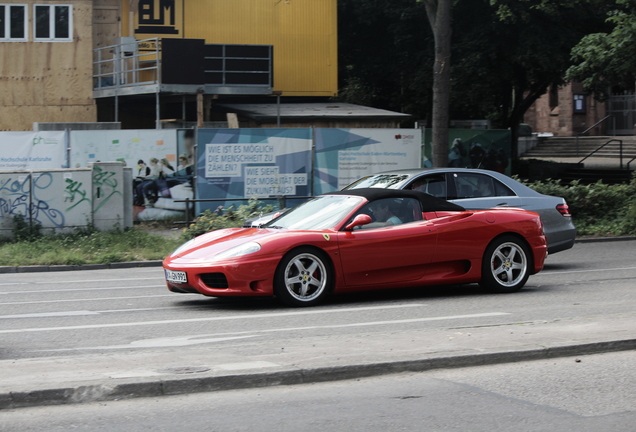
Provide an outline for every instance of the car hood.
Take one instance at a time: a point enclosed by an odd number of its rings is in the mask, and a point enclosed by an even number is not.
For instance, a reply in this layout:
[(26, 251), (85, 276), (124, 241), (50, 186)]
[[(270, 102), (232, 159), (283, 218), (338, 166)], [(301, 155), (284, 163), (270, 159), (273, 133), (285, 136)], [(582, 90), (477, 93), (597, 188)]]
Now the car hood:
[(168, 258), (173, 261), (176, 259), (182, 262), (185, 261), (193, 262), (205, 259), (209, 261), (213, 256), (220, 253), (249, 242), (262, 242), (267, 238), (274, 236), (280, 236), (284, 230), (274, 229), (250, 228), (231, 228), (213, 231), (199, 236), (182, 245), (173, 252)]

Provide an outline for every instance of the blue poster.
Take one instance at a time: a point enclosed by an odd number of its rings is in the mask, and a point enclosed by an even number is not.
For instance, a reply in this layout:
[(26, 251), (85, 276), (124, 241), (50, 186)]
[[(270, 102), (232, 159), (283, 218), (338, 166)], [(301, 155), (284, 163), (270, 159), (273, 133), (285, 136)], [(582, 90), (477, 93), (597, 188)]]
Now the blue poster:
[(198, 199), (216, 199), (220, 201), (198, 202), (197, 213), (209, 209), (214, 210), (221, 204), (226, 208), (246, 203), (248, 199), (255, 198), (272, 205), (277, 197), (311, 196), (311, 150), (312, 144), (311, 129), (304, 128), (286, 129), (198, 129), (197, 134), (197, 184), (196, 191)]

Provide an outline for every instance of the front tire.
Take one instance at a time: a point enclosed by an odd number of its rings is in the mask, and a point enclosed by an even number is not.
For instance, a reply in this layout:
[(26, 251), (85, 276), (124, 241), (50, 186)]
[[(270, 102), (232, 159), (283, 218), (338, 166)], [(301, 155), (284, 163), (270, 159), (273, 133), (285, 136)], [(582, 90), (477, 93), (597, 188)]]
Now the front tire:
[(508, 293), (515, 292), (521, 289), (526, 283), (530, 273), (531, 263), (531, 256), (528, 246), (520, 239), (514, 236), (507, 235), (494, 240), (487, 248), (483, 258), (482, 267), (482, 278), (480, 284), (483, 288), (499, 293)]
[(276, 272), (274, 284), (274, 291), (277, 297), (284, 303), (290, 306), (313, 306), (323, 301), (330, 291), (333, 284), (333, 271), (324, 253), (315, 249), (307, 247), (297, 249), (287, 254), (280, 262)]

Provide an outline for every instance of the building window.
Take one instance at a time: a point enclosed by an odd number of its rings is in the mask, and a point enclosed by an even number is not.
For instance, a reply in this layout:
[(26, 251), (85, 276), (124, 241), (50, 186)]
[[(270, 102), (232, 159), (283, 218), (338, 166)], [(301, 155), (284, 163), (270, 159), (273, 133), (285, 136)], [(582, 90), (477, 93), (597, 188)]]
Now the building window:
[(573, 108), (574, 113), (586, 113), (585, 95), (581, 94), (574, 94), (573, 97), (574, 107)]
[(551, 111), (559, 106), (559, 97), (558, 86), (552, 86), (550, 87), (549, 92), (549, 104)]
[(0, 41), (26, 41), (27, 29), (27, 20), (26, 5), (6, 4), (0, 4)]
[(34, 40), (43, 42), (50, 41), (59, 41), (64, 42), (72, 41), (72, 5), (40, 5), (36, 4), (34, 7)]

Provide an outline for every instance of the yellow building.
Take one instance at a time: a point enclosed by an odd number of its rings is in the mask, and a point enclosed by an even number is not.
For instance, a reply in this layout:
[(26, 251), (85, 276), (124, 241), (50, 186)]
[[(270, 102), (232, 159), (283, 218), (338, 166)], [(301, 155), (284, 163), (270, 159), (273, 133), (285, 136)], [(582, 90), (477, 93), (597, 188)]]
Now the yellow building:
[(127, 128), (159, 127), (161, 123), (173, 120), (177, 125), (192, 122), (201, 123), (210, 119), (215, 101), (239, 97), (329, 97), (337, 94), (337, 0), (92, 0), (57, 1), (43, 0), (0, 0), (0, 90), (0, 130), (31, 130), (33, 122), (72, 122), (119, 121)]
[(122, 36), (133, 36), (138, 40), (153, 38), (173, 38), (202, 39), (209, 44), (248, 45), (269, 45), (273, 47), (273, 58), (274, 74), (273, 91), (280, 92), (284, 96), (334, 96), (337, 92), (337, 0), (138, 0), (123, 2)]

